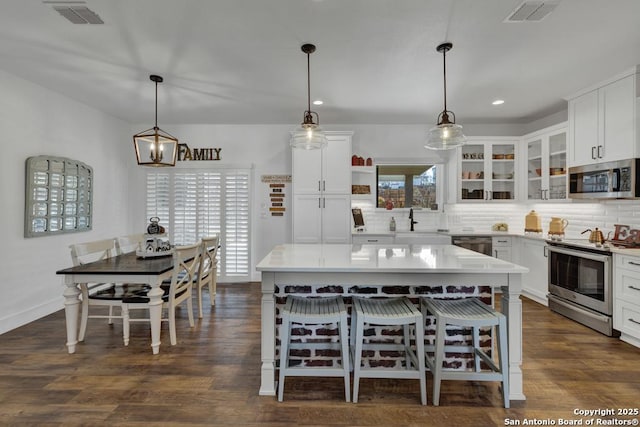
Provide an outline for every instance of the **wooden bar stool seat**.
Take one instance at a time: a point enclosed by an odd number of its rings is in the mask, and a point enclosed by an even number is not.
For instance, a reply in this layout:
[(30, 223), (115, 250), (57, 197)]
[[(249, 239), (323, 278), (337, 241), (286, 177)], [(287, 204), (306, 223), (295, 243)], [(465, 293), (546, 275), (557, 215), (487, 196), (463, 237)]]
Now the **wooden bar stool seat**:
[[(442, 380), (501, 381), (504, 404), (504, 408), (509, 408), (509, 386), (506, 320), (504, 315), (496, 311), (476, 298), (467, 298), (451, 300), (440, 300), (425, 298), (421, 300), (421, 310), (424, 318), (429, 313), (434, 314), (436, 321), (436, 330), (434, 356), (426, 355), (426, 362), (432, 373), (434, 382), (433, 391), (433, 406), (439, 406), (440, 385)], [(448, 352), (458, 352), (474, 353), (475, 371), (464, 371), (443, 369), (444, 356)], [(454, 325), (472, 328), (473, 336), (473, 346), (445, 345), (446, 325)], [(479, 327), (497, 327), (498, 350), (500, 367), (480, 346), (479, 337)], [(481, 360), (485, 362), (491, 370), (481, 371)]]
[[(351, 347), (353, 352), (354, 368), (354, 379), (353, 402), (357, 402), (360, 378), (385, 378), (420, 379), (421, 403), (425, 406), (427, 401), (426, 388), (424, 345), (424, 329), (423, 318), (421, 314), (410, 300), (405, 297), (377, 299), (353, 297)], [(405, 369), (373, 367), (362, 367), (362, 350), (378, 350), (405, 351)], [(403, 343), (364, 343), (364, 324), (376, 325), (403, 326)], [(411, 347), (410, 334), (411, 325), (415, 326), (416, 346), (416, 351)]]
[[(347, 311), (341, 296), (317, 298), (293, 296), (289, 295), (281, 314), (282, 321), (278, 394), (278, 401), (283, 401), (285, 376), (307, 376), (344, 377), (345, 397), (346, 402), (350, 402), (350, 370), (349, 361)], [(289, 366), (289, 352), (293, 349), (325, 349), (337, 347), (340, 349), (342, 367)], [(338, 343), (319, 342), (291, 342), (291, 329), (293, 323), (305, 325), (314, 325), (337, 324), (339, 329)]]

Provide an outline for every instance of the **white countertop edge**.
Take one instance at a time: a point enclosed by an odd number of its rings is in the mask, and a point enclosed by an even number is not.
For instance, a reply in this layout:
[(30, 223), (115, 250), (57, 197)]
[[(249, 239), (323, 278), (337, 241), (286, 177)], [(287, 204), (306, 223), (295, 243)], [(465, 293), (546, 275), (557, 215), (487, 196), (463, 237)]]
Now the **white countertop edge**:
[(256, 266), (256, 271), (287, 272), (348, 273), (402, 273), (433, 274), (441, 273), (476, 274), (520, 274), (529, 272), (528, 268), (453, 245), (443, 244), (438, 245), (366, 244), (361, 245), (339, 244), (282, 244), (274, 247)]

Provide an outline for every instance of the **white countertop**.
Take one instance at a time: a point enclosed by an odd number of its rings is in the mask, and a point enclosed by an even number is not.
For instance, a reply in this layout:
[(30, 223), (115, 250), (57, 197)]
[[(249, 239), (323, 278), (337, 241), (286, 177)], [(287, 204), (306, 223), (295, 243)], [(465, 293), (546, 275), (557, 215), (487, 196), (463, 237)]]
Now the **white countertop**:
[(275, 247), (256, 267), (258, 271), (299, 272), (353, 272), (408, 273), (528, 273), (528, 268), (452, 245), (400, 245), (396, 244), (366, 245), (326, 244), (282, 244)]

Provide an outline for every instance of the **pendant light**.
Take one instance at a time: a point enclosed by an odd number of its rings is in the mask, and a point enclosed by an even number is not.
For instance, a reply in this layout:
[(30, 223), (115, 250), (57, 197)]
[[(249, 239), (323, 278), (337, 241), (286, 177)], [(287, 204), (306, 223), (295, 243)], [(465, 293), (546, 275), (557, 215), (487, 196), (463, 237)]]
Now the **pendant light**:
[(447, 110), (446, 81), (446, 54), (452, 47), (452, 43), (446, 42), (437, 46), (437, 51), (443, 53), (444, 75), (444, 109), (439, 115), (437, 125), (429, 130), (428, 139), (424, 148), (436, 150), (444, 150), (453, 149), (464, 144), (466, 140), (466, 138), (462, 131), (462, 126), (455, 124), (455, 114), (451, 111)]
[[(300, 49), (307, 55), (307, 65), (308, 107), (304, 114), (302, 125), (294, 131), (290, 143), (290, 147), (297, 149), (304, 149), (308, 150), (324, 148), (327, 144), (327, 140), (325, 134), (319, 126), (319, 118), (316, 112), (311, 111), (310, 106), (310, 54), (317, 50), (314, 44), (303, 44)], [(316, 121), (314, 123), (314, 114)]]
[(155, 123), (154, 127), (134, 135), (133, 139), (138, 165), (149, 166), (175, 166), (178, 149), (178, 139), (157, 127), (157, 98), (158, 83), (163, 83), (163, 77), (156, 75), (150, 75), (150, 80), (155, 82)]

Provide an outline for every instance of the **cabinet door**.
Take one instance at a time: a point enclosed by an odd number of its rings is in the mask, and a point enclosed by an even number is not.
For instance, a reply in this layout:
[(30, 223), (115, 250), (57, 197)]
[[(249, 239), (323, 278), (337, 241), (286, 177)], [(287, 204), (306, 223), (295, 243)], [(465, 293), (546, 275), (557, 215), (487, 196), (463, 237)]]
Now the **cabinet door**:
[(312, 194), (318, 194), (321, 192), (322, 178), (321, 174), (322, 170), (322, 152), (325, 150), (312, 150), (292, 149), (292, 164), (293, 190), (294, 194), (299, 194), (303, 193)]
[(490, 164), (487, 173), (490, 184), (487, 186), (489, 191), (488, 199), (496, 201), (513, 200), (516, 198), (516, 147), (515, 143), (508, 142), (500, 143), (492, 143), (490, 147), (491, 155)]
[(481, 142), (475, 143), (471, 141), (464, 145), (460, 151), (460, 166), (459, 170), (461, 171), (459, 187), (460, 191), (458, 196), (460, 201), (486, 200), (488, 193), (487, 184), (485, 180), (486, 172), (486, 168), (485, 157), (487, 157), (486, 148), (485, 144)]
[(326, 194), (351, 194), (351, 136), (335, 136), (329, 135), (327, 147), (323, 149), (322, 168), (322, 191)]
[(569, 106), (570, 140), (570, 149), (569, 166), (577, 166), (591, 164), (597, 161), (598, 131), (598, 91), (595, 90), (570, 101)]
[(520, 238), (519, 264), (528, 268), (530, 271), (522, 276), (522, 280), (523, 294), (541, 304), (548, 305), (547, 299), (548, 287), (548, 262), (546, 244), (545, 242), (526, 238)]
[(634, 80), (635, 76), (629, 76), (601, 88), (599, 95), (601, 119), (600, 142), (596, 150), (600, 161), (610, 161), (621, 160), (634, 157), (634, 111), (635, 101)]
[(545, 153), (546, 145), (543, 136), (539, 136), (524, 142), (527, 144), (527, 186), (526, 191), (528, 200), (544, 200), (544, 191), (546, 186), (544, 170), (548, 169), (546, 151)]
[[(296, 194), (293, 198), (293, 213), (292, 217), (293, 225), (293, 243), (322, 243), (322, 211), (321, 206), (322, 200), (320, 195), (306, 194)], [(345, 218), (349, 219), (348, 214), (345, 214)]]
[(567, 130), (564, 128), (550, 133), (546, 139), (546, 151), (545, 151), (548, 167), (545, 167), (545, 172), (547, 183), (545, 196), (545, 200), (562, 200), (567, 199), (568, 176), (567, 159)]
[(567, 198), (567, 162), (566, 139), (567, 132), (565, 128), (544, 132), (535, 137), (525, 140), (527, 147), (527, 174), (526, 191), (528, 200), (563, 200)]
[(351, 206), (350, 197), (347, 195), (333, 195), (327, 194), (323, 197), (322, 206), (322, 243), (350, 243), (351, 235)]

